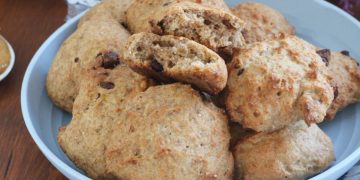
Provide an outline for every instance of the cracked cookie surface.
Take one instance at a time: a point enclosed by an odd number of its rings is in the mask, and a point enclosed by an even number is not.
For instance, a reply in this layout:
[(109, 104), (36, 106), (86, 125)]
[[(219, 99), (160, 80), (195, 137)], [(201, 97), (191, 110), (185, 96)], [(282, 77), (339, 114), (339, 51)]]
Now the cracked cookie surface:
[(233, 159), (229, 149), (229, 140), (230, 138), (226, 116), (223, 111), (216, 107), (210, 102), (203, 99), (198, 92), (194, 90), (188, 85), (184, 85), (179, 83), (156, 86), (151, 87), (144, 92), (138, 94), (133, 98), (127, 102), (118, 122), (114, 127), (109, 143), (106, 150), (106, 159), (108, 171), (117, 178), (126, 179), (231, 179), (233, 167)]
[(318, 123), (322, 122), (329, 107), (334, 97), (333, 90), (331, 86), (328, 72), (325, 64), (317, 53), (315, 47), (295, 36), (291, 36), (283, 39), (251, 44), (240, 50), (234, 57), (228, 68), (229, 73), (228, 82), (226, 90), (226, 108), (232, 120), (240, 123), (245, 128), (249, 128), (258, 131), (274, 131), (296, 121), (303, 120), (307, 123)]
[(307, 126), (302, 120), (282, 129), (271, 133), (260, 133), (247, 136), (238, 142), (233, 152), (235, 160), (235, 179), (241, 180), (254, 179), (305, 179), (323, 170), (330, 165), (335, 160), (333, 146), (330, 138), (315, 124)]
[(58, 136), (58, 143), (63, 150), (68, 156), (78, 167), (82, 169), (91, 177), (96, 179), (109, 178), (105, 166), (105, 151), (108, 138), (109, 139), (112, 126), (118, 121), (119, 114), (122, 109), (125, 100), (133, 97), (138, 93), (146, 90), (152, 83), (149, 79), (134, 72), (121, 61), (118, 62), (106, 60), (106, 56), (115, 56), (108, 51), (103, 51), (98, 57), (93, 67), (86, 72), (87, 74), (81, 82), (79, 94), (74, 102), (73, 115), (71, 122), (67, 126), (60, 128)]
[(248, 2), (250, 3), (242, 3), (236, 6), (231, 9), (232, 13), (241, 19), (245, 22), (245, 27), (243, 31), (243, 35), (247, 43), (251, 43), (258, 42), (266, 40), (278, 39), (285, 35), (286, 36), (295, 34), (295, 30), (293, 26), (289, 24), (289, 23), (286, 19), (281, 13), (274, 9), (264, 4), (258, 3)]

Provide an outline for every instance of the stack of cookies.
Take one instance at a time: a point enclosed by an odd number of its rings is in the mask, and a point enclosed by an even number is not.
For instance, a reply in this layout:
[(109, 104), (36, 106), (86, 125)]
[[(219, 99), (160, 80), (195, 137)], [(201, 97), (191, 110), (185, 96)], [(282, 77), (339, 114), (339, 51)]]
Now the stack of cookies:
[(334, 52), (316, 47), (296, 36), (294, 27), (277, 11), (265, 5), (257, 3), (242, 3), (231, 9), (221, 0), (106, 0), (87, 12), (81, 19), (75, 32), (63, 43), (54, 60), (47, 78), (47, 93), (56, 105), (72, 114), (71, 122), (59, 130), (58, 143), (70, 159), (90, 177), (97, 179), (304, 179), (322, 171), (331, 165), (335, 158), (331, 139), (316, 125), (327, 119), (331, 120), (339, 110), (360, 100), (360, 72), (357, 63), (347, 51)]

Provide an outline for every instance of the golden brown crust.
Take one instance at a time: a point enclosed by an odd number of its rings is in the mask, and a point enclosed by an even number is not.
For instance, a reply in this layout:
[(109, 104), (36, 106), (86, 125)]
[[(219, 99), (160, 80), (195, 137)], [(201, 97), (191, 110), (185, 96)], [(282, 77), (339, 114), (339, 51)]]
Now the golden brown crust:
[[(127, 17), (129, 28), (133, 33), (144, 32), (152, 32), (161, 35), (169, 35), (182, 36), (200, 43), (217, 52), (231, 55), (233, 49), (238, 48), (244, 45), (245, 41), (242, 36), (241, 31), (243, 29), (244, 23), (240, 19), (228, 12), (203, 5), (206, 1), (200, 4), (189, 1), (183, 1), (175, 3), (172, 3), (164, 7), (162, 4), (157, 3), (157, 1), (135, 1), (129, 8), (127, 12)], [(146, 11), (139, 11), (139, 9), (146, 9)], [(143, 12), (140, 17), (139, 12)]]
[(100, 21), (96, 23), (90, 22), (86, 22), (64, 41), (53, 61), (47, 76), (46, 88), (49, 96), (55, 104), (69, 112), (71, 112), (73, 103), (79, 90), (79, 86), (82, 76), (82, 70), (87, 67), (90, 62), (91, 64), (100, 50), (110, 50), (119, 54), (124, 43), (129, 36), (128, 32), (114, 20), (109, 20), (107, 21)]
[(132, 98), (136, 94), (145, 90), (152, 83), (149, 79), (134, 72), (123, 63), (111, 69), (107, 69), (100, 67), (101, 63), (96, 62), (95, 69), (87, 70), (86, 75), (81, 83), (79, 94), (75, 101), (73, 111), (73, 117), (69, 125), (60, 129), (58, 137), (58, 142), (60, 146), (68, 156), (78, 167), (82, 169), (91, 177), (96, 179), (105, 178), (109, 176), (106, 172), (105, 165), (105, 160), (104, 153), (111, 128), (117, 120), (118, 115), (122, 108), (123, 103), (125, 99)]
[(284, 35), (294, 35), (295, 31), (294, 27), (290, 25), (286, 19), (281, 13), (274, 9), (264, 4), (258, 3), (248, 2), (250, 3), (242, 3), (236, 6), (231, 9), (232, 13), (244, 21), (245, 21), (245, 27), (243, 33), (245, 39), (247, 43), (251, 43), (258, 42), (266, 40), (277, 39), (281, 38)]
[(315, 124), (313, 124), (309, 127), (302, 121), (298, 121), (298, 122), (280, 130), (270, 133), (260, 133), (244, 138), (237, 144), (233, 153), (235, 160), (235, 173), (236, 179), (250, 179), (254, 180), (259, 179), (263, 180), (264, 179), (274, 180), (279, 179), (304, 179), (321, 171), (328, 167), (335, 158), (332, 143), (329, 137)]
[(150, 33), (139, 33), (131, 36), (125, 45), (124, 58), (128, 65), (137, 72), (168, 82), (174, 80), (192, 84), (202, 90), (212, 94), (216, 94), (222, 90), (225, 86), (227, 81), (227, 70), (224, 60), (211, 50), (204, 46), (186, 38), (173, 36), (171, 35), (161, 36)]
[(130, 31), (133, 33), (146, 32), (150, 32), (150, 26), (149, 21), (161, 11), (181, 2), (191, 2), (199, 4), (203, 6), (219, 9), (223, 11), (230, 12), (230, 10), (226, 4), (223, 0), (133, 0), (133, 3), (129, 7), (126, 13), (126, 17)]
[(114, 20), (121, 24), (125, 25), (126, 27), (126, 11), (133, 1), (134, 0), (103, 0), (103, 1), (91, 8), (85, 15), (81, 17), (79, 23), (78, 22), (78, 27), (82, 26), (85, 22), (89, 21), (93, 21), (95, 24), (100, 21)]
[(281, 128), (290, 123), (300, 120), (305, 120), (308, 124), (322, 122), (327, 110), (333, 99), (333, 90), (329, 83), (327, 71), (325, 64), (316, 53), (315, 47), (296, 37), (292, 36), (284, 39), (250, 44), (238, 52), (228, 67), (229, 75), (227, 88), (226, 107), (232, 120), (241, 123), (244, 128), (249, 128), (258, 131), (273, 131)]
[(125, 109), (121, 114), (118, 123), (113, 129), (109, 144), (106, 150), (106, 161), (109, 172), (117, 178), (124, 179), (162, 179), (229, 179), (232, 177), (233, 163), (233, 159), (231, 154), (228, 149), (230, 136), (228, 130), (227, 119), (223, 111), (217, 108), (209, 102), (203, 100), (201, 96), (188, 85), (177, 84), (164, 85), (151, 87), (143, 93), (139, 93), (136, 97), (126, 102)]
[(347, 54), (346, 52), (340, 53), (342, 52), (331, 52), (331, 56), (329, 62), (329, 72), (331, 79), (331, 84), (334, 88), (335, 97), (333, 102), (327, 112), (326, 119), (333, 119), (337, 112), (341, 110), (350, 104), (360, 101), (360, 71), (357, 63), (355, 59), (349, 56), (343, 54)]

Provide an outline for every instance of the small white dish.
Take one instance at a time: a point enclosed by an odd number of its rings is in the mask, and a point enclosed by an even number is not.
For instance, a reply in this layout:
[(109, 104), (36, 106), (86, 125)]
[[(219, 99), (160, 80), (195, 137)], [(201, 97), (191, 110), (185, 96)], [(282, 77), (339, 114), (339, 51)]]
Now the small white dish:
[(0, 34), (0, 40), (3, 40), (6, 44), (8, 48), (10, 55), (10, 62), (8, 66), (4, 72), (0, 74), (0, 81), (2, 81), (5, 77), (9, 76), (8, 75), (11, 71), (15, 63), (15, 54), (13, 49), (9, 42), (2, 36)]

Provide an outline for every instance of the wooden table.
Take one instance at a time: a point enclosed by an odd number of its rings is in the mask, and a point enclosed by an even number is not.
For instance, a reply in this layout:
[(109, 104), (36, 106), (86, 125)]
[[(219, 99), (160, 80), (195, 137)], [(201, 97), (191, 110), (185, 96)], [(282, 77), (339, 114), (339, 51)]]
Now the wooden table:
[(22, 115), (20, 105), (20, 93), (22, 80), (27, 66), (35, 52), (51, 33), (64, 23), (67, 12), (66, 0), (0, 0), (0, 32), (12, 45), (15, 51), (16, 57), (16, 62), (14, 68), (8, 77), (4, 80), (0, 82), (0, 179), (66, 179), (60, 172), (56, 170), (42, 154), (32, 139), (25, 126)]
[(0, 34), (7, 38), (14, 48), (16, 56), (16, 62), (13, 71), (4, 81), (0, 82), (0, 179), (66, 179), (60, 172), (56, 170), (42, 154), (30, 136), (25, 126), (22, 116), (20, 106), (20, 93), (23, 76), (28, 64), (35, 52), (48, 36), (62, 24), (63, 24), (67, 11), (65, 0), (0, 0)]

